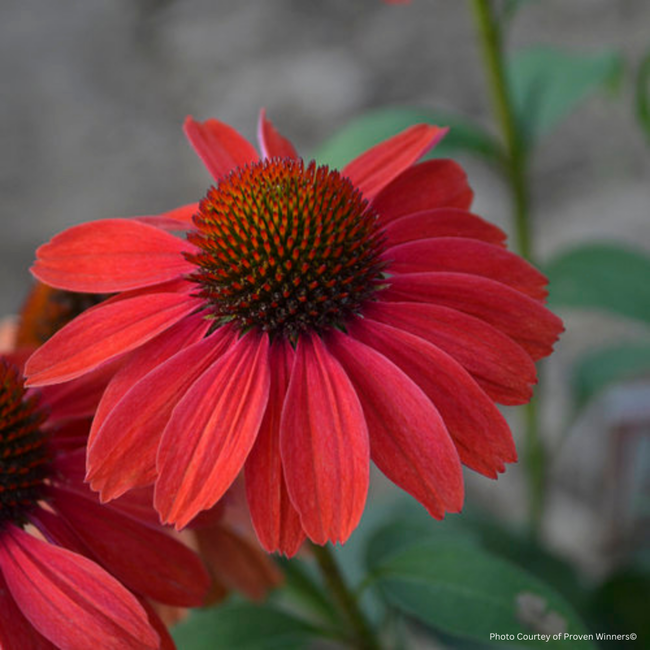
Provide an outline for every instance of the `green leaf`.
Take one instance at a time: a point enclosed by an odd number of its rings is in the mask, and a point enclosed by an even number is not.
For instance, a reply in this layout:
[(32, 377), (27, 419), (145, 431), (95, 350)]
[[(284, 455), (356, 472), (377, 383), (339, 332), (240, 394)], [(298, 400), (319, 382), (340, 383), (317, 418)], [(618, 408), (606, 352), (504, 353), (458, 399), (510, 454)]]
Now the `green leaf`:
[(411, 518), (399, 518), (384, 525), (375, 532), (368, 543), (366, 551), (366, 565), (371, 571), (382, 562), (412, 546), (422, 542), (431, 541), (451, 540), (459, 544), (477, 544), (477, 538), (456, 521), (459, 521), (453, 515), (448, 515), (444, 522), (436, 521), (429, 517), (428, 521)]
[(181, 623), (173, 629), (173, 636), (179, 650), (300, 650), (320, 635), (315, 627), (276, 608), (266, 605), (255, 605), (247, 603), (231, 603), (212, 609), (193, 611), (188, 620)]
[[(588, 634), (580, 619), (568, 603), (552, 589), (523, 570), (474, 546), (448, 541), (420, 542), (380, 562), (374, 569), (385, 598), (396, 608), (446, 633), (483, 642), (496, 641), (502, 644), (589, 650), (595, 647), (584, 635)], [(564, 639), (549, 642), (534, 635), (564, 633), (582, 636), (581, 640)], [(513, 635), (514, 639), (502, 638), (490, 639), (490, 633)], [(529, 635), (534, 638), (522, 638), (517, 635)]]
[(529, 145), (547, 133), (593, 92), (605, 86), (614, 87), (622, 77), (622, 60), (618, 52), (608, 51), (593, 55), (578, 55), (546, 47), (535, 47), (518, 52), (509, 60), (508, 71), (512, 99), (520, 126)]
[(596, 394), (609, 385), (644, 374), (650, 375), (650, 343), (633, 343), (631, 344), (619, 344), (615, 346), (604, 348), (588, 354), (579, 359), (573, 370), (572, 383), (573, 394), (576, 405), (580, 408), (584, 407)]
[(592, 614), (598, 629), (608, 633), (623, 634), (636, 633), (639, 639), (650, 639), (650, 617), (648, 617), (648, 604), (650, 600), (650, 573), (642, 568), (630, 566), (619, 570), (608, 578), (594, 593), (592, 601)]
[(650, 257), (646, 253), (619, 245), (609, 244), (590, 244), (579, 246), (561, 254), (546, 264), (544, 269), (549, 279), (549, 303), (551, 307), (559, 307), (563, 306), (604, 310), (619, 315), (650, 323)]
[(437, 157), (446, 157), (458, 151), (466, 151), (493, 160), (500, 157), (499, 146), (493, 138), (476, 125), (461, 117), (430, 109), (406, 108), (387, 108), (368, 113), (354, 120), (319, 147), (313, 156), (317, 162), (341, 169), (346, 164), (369, 148), (415, 124), (426, 123), (450, 127), (450, 131), (431, 153)]
[(640, 63), (636, 79), (636, 111), (637, 119), (645, 132), (647, 138), (650, 144), (650, 50)]

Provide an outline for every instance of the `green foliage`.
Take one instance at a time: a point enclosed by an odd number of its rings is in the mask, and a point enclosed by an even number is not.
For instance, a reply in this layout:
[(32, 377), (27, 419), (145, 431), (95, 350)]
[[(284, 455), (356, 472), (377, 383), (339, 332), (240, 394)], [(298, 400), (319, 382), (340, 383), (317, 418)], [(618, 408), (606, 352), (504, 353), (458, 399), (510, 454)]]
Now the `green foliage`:
[(619, 245), (609, 244), (589, 244), (576, 247), (559, 255), (546, 264), (544, 269), (549, 278), (549, 303), (552, 308), (561, 307), (586, 308), (597, 309), (650, 323), (650, 256), (641, 251), (636, 251)]
[(623, 69), (621, 57), (617, 52), (607, 51), (592, 55), (578, 55), (547, 47), (535, 47), (518, 52), (509, 60), (508, 73), (512, 100), (520, 127), (529, 147), (546, 134), (592, 93), (603, 86), (613, 87), (621, 78)]
[(565, 631), (571, 634), (585, 635), (586, 630), (569, 604), (553, 590), (523, 570), (470, 544), (449, 539), (445, 540), (417, 541), (408, 546), (384, 557), (371, 569), (386, 600), (393, 606), (405, 613), (444, 632), (486, 643), (491, 632), (515, 635), (515, 641), (499, 639), (500, 644), (590, 649), (594, 647), (592, 642), (564, 640), (558, 642), (539, 640), (517, 640), (517, 633), (531, 635)]
[(492, 160), (499, 158), (499, 147), (495, 140), (480, 127), (462, 117), (430, 109), (423, 109), (402, 107), (383, 109), (367, 113), (351, 122), (330, 139), (323, 143), (313, 156), (318, 162), (336, 168), (341, 168), (355, 157), (380, 142), (415, 124), (426, 123), (450, 127), (450, 131), (431, 153), (437, 157), (445, 157), (462, 150)]
[(648, 617), (648, 603), (650, 603), (650, 572), (639, 567), (625, 567), (609, 577), (595, 592), (593, 596), (592, 607), (594, 619), (597, 629), (607, 633), (622, 634), (636, 633), (639, 639), (650, 639), (650, 617)]
[(644, 130), (649, 143), (650, 143), (650, 52), (649, 50), (639, 65), (636, 81), (636, 114), (638, 122)]
[(572, 383), (574, 402), (578, 408), (582, 408), (596, 395), (608, 385), (644, 374), (650, 374), (650, 343), (632, 343), (628, 344), (619, 344), (588, 353), (577, 362), (573, 370)]
[(266, 605), (256, 605), (238, 602), (226, 604), (217, 608), (194, 611), (188, 619), (173, 629), (173, 636), (180, 650), (300, 650), (315, 638), (323, 635), (315, 627), (272, 606)]

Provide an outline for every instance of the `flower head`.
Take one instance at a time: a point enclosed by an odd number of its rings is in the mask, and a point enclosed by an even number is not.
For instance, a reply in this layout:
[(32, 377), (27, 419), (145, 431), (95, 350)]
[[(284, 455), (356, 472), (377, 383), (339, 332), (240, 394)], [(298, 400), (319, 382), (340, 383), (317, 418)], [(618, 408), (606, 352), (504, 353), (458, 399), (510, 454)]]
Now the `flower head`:
[(292, 144), (261, 114), (259, 131), (262, 156), (232, 128), (215, 120), (186, 120), (185, 133), (216, 181), (203, 200), (162, 215), (132, 219), (109, 219), (73, 227), (39, 249), (34, 275), (57, 287), (79, 291), (120, 293), (66, 325), (29, 360), (28, 369), (32, 386), (69, 381), (118, 358), (122, 367), (107, 387), (93, 423), (88, 456), (88, 478), (104, 499), (115, 498), (131, 488), (155, 483), (156, 505), (164, 520), (181, 528), (223, 496), (243, 468), (253, 524), (264, 547), (292, 555), (306, 536), (317, 543), (346, 540), (359, 521), (366, 500), (370, 458), (394, 482), (418, 499), (436, 517), (460, 510), (463, 500), (462, 463), (492, 478), (517, 458), (509, 429), (494, 403), (519, 404), (530, 400), (535, 377), (534, 361), (549, 354), (563, 324), (543, 306), (546, 278), (527, 263), (505, 249), (503, 232), (468, 211), (473, 195), (462, 169), (450, 160), (434, 160), (415, 164), (446, 132), (428, 125), (415, 126), (365, 152), (339, 171), (300, 160)]
[(50, 414), (72, 411), (56, 407), (59, 392), (44, 389), (42, 396), (24, 388), (20, 369), (4, 357), (0, 362), (0, 646), (9, 650), (58, 647), (83, 650), (89, 647), (146, 648), (173, 647), (173, 642), (144, 597), (178, 606), (200, 605), (208, 588), (208, 577), (198, 557), (155, 525), (141, 519), (139, 505), (130, 498), (123, 498), (108, 506), (102, 506), (83, 482), (84, 449), (71, 450), (70, 439), (77, 437), (80, 421), (58, 419)]

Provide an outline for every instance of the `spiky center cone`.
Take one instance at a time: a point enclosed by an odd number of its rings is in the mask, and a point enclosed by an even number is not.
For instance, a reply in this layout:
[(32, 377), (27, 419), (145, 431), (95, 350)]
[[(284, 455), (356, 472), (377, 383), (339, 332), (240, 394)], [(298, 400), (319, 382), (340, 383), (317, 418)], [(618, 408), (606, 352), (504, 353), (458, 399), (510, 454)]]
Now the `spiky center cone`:
[(39, 430), (46, 417), (46, 413), (39, 407), (37, 397), (26, 397), (22, 377), (16, 368), (2, 360), (0, 364), (0, 532), (9, 522), (21, 526), (27, 522), (27, 516), (44, 496), (44, 483), (50, 471), (50, 457), (47, 444), (47, 436)]
[(384, 243), (374, 210), (347, 178), (313, 162), (306, 166), (301, 160), (271, 159), (237, 169), (211, 189), (203, 200), (194, 219), (197, 231), (188, 237), (201, 251), (187, 258), (199, 267), (191, 279), (197, 283), (216, 326), (232, 321), (243, 331), (253, 328), (294, 339), (304, 331), (319, 331), (331, 327), (344, 327), (346, 319), (360, 311), (362, 306), (381, 285), (383, 265), (380, 258)]

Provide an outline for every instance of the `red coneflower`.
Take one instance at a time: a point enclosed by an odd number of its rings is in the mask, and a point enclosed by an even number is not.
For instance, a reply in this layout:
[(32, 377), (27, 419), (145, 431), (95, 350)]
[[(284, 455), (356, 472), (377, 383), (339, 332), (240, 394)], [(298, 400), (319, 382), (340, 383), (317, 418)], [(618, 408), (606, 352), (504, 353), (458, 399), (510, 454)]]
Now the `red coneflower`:
[[(63, 648), (73, 650), (93, 648), (173, 648), (173, 642), (144, 597), (178, 606), (201, 605), (210, 581), (198, 557), (159, 528), (138, 518), (140, 506), (127, 496), (108, 506), (101, 504), (84, 483), (84, 449), (70, 450), (83, 425), (69, 405), (61, 409), (56, 402), (61, 392), (44, 389), (42, 396), (24, 388), (20, 370), (6, 359), (0, 359), (0, 647), (7, 650)], [(66, 413), (66, 421), (47, 414)]]
[[(517, 458), (509, 428), (493, 402), (520, 404), (529, 401), (536, 378), (533, 361), (549, 354), (563, 324), (543, 306), (546, 278), (522, 259), (504, 249), (504, 233), (468, 211), (473, 195), (460, 166), (446, 159), (415, 164), (446, 132), (435, 126), (417, 125), (369, 150), (338, 171), (304, 161), (261, 113), (259, 128), (262, 156), (232, 128), (213, 119), (200, 123), (188, 117), (184, 131), (216, 181), (202, 201), (155, 217), (104, 220), (72, 227), (39, 249), (34, 274), (47, 284), (76, 291), (120, 293), (74, 320), (45, 344), (27, 363), (31, 386), (66, 382), (120, 356), (123, 365), (106, 390), (94, 421), (88, 451), (88, 478), (105, 500), (155, 481), (156, 506), (164, 520), (181, 528), (220, 499), (243, 468), (254, 527), (264, 547), (292, 555), (306, 536), (318, 544), (346, 540), (359, 521), (366, 500), (370, 457), (386, 476), (419, 500), (435, 518), (460, 509), (463, 501), (462, 463), (492, 478)], [(171, 233), (187, 229), (187, 239)]]

